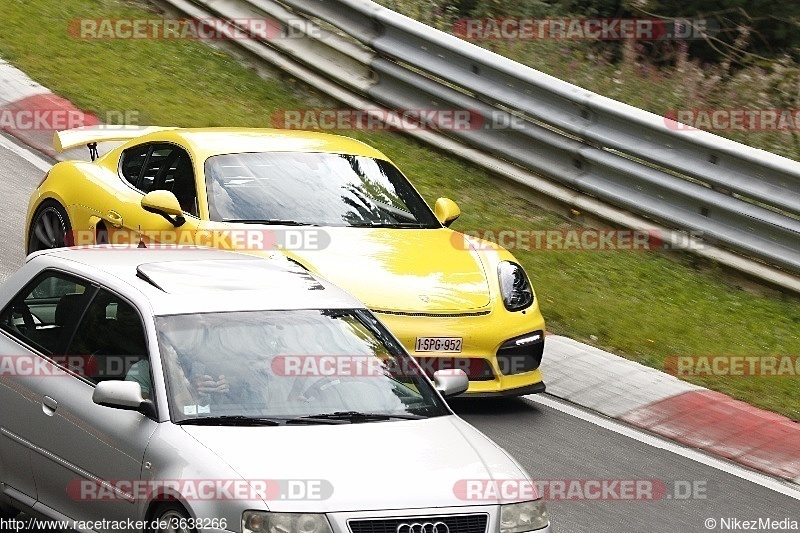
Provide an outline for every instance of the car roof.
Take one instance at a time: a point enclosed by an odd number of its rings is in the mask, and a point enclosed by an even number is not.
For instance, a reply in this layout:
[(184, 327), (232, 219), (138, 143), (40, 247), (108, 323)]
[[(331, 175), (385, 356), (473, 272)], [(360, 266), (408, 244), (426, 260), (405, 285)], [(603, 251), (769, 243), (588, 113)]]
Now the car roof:
[(170, 128), (136, 138), (132, 143), (139, 144), (143, 142), (170, 141), (180, 144), (191, 150), (197, 159), (201, 161), (216, 155), (239, 153), (264, 152), (320, 152), (349, 154), (389, 160), (384, 154), (364, 143), (347, 137), (319, 132), (307, 131), (258, 128)]
[(260, 257), (224, 250), (186, 246), (162, 246), (143, 248), (115, 245), (102, 245), (49, 250), (31, 254), (26, 261), (41, 268), (48, 267), (67, 271), (105, 286), (141, 303), (146, 299), (154, 315), (162, 315), (207, 312), (302, 309), (363, 309), (364, 305), (348, 293), (325, 280), (313, 275), (278, 252), (269, 257)]

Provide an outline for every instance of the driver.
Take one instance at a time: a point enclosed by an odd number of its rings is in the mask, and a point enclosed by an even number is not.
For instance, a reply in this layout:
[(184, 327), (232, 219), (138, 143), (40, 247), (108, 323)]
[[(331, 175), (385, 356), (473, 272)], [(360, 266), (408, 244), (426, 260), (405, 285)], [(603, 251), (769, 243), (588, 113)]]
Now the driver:
[[(213, 395), (226, 394), (231, 390), (227, 377), (221, 373), (216, 378), (205, 372), (204, 365), (195, 362), (191, 378), (187, 379), (181, 365), (176, 365), (176, 373), (184, 380), (183, 396), (189, 395), (196, 400), (196, 405), (208, 406)], [(126, 375), (125, 380), (137, 382), (140, 386), (143, 398), (148, 399), (152, 394), (152, 387), (149, 360), (143, 359), (132, 365)], [(186, 387), (186, 382), (190, 385), (194, 393)]]

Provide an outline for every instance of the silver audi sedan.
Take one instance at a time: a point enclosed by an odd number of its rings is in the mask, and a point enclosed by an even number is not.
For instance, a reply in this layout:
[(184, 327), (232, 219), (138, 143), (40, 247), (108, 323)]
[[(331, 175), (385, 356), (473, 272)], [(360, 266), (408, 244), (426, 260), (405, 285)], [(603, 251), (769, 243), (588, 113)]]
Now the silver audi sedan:
[(437, 371), (433, 383), (382, 324), (355, 298), (280, 256), (264, 259), (220, 250), (92, 247), (36, 252), (0, 289), (0, 517), (7, 525), (19, 511), (53, 521), (49, 525), (81, 531), (156, 531), (274, 533), (514, 533), (551, 531), (545, 507), (529, 475), (506, 452), (450, 411), (443, 398), (466, 390), (468, 383), (463, 371)]

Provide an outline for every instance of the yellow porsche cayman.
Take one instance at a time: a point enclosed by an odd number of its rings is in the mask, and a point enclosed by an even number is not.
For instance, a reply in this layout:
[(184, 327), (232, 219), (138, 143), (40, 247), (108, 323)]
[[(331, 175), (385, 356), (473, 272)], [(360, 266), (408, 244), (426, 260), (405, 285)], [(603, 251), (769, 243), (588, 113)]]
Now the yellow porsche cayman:
[[(439, 197), (432, 211), (400, 171), (381, 152), (353, 139), (322, 133), (259, 129), (209, 128), (205, 129), (88, 127), (58, 132), (54, 140), (57, 151), (87, 144), (95, 161), (67, 161), (54, 165), (29, 201), (26, 238), (27, 252), (68, 245), (131, 241), (195, 244), (235, 248), (254, 254), (284, 253), (290, 259), (350, 291), (376, 313), (427, 372), (460, 367), (468, 373), (472, 395), (516, 395), (545, 391), (539, 367), (543, 351), (545, 326), (531, 283), (523, 269), (507, 250), (448, 229), (461, 212), (453, 201)], [(96, 159), (96, 142), (123, 141), (121, 145)]]

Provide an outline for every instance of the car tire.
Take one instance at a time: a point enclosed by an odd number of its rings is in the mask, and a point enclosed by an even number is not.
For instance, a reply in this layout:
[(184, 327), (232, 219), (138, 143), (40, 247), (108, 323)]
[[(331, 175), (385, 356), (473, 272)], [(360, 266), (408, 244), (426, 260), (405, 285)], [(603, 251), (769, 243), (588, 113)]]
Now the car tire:
[(54, 200), (48, 199), (41, 203), (37, 209), (32, 219), (28, 234), (27, 254), (42, 250), (64, 247), (72, 245), (71, 224), (67, 212), (61, 204)]
[[(183, 506), (176, 502), (167, 502), (158, 505), (152, 514), (149, 523), (148, 533), (197, 533), (196, 528), (184, 527), (180, 527), (183, 525), (187, 526), (191, 524), (180, 524), (182, 520), (191, 522), (190, 516)], [(161, 527), (161, 522), (163, 522), (165, 527)]]

